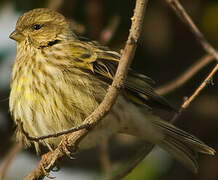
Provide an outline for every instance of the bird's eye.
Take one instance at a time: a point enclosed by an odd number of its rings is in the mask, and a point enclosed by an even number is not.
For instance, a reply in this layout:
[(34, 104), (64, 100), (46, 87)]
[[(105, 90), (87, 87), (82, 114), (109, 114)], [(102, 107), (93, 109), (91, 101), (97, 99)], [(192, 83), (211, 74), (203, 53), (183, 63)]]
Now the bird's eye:
[(33, 26), (34, 30), (38, 30), (42, 27), (40, 26), (42, 25), (36, 24)]

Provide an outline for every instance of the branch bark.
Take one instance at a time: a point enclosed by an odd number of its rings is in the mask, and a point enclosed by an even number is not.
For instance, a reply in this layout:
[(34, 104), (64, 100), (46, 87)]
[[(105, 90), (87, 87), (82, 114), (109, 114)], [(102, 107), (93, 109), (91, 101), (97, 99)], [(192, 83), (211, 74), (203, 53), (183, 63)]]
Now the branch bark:
[[(134, 16), (132, 18), (132, 24), (130, 30), (129, 36), (122, 54), (120, 61), (114, 80), (112, 84), (109, 88), (107, 93), (103, 101), (98, 107), (89, 117), (84, 120), (83, 124), (90, 124), (94, 125), (98, 124), (103, 117), (109, 112), (117, 97), (119, 93), (119, 89), (122, 88), (124, 82), (126, 77), (127, 71), (132, 60), (134, 56), (137, 44), (138, 38), (139, 38), (142, 27), (147, 0), (137, 0), (134, 12)], [(27, 180), (39, 180), (44, 178), (51, 171), (55, 164), (59, 159), (65, 155), (68, 149), (72, 148), (76, 151), (81, 140), (88, 134), (89, 130), (85, 129), (70, 134), (65, 136), (62, 141), (56, 149), (52, 152), (50, 152), (43, 156), (37, 168), (24, 179)]]

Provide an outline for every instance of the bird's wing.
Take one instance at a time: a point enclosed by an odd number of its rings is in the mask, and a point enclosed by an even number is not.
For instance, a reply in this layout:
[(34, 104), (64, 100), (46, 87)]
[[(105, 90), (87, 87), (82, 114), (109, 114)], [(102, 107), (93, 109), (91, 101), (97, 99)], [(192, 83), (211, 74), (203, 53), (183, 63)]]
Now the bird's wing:
[[(102, 78), (111, 83), (116, 72), (117, 67), (120, 59), (120, 54), (114, 51), (110, 51), (107, 47), (101, 46), (96, 42), (90, 41), (83, 41), (79, 40), (75, 41), (71, 44), (72, 52), (73, 56), (75, 60), (74, 65), (83, 69), (88, 70), (98, 75)], [(175, 109), (162, 97), (155, 92), (151, 85), (153, 85), (154, 81), (148, 77), (142, 74), (137, 73), (131, 69), (129, 69), (127, 78), (124, 85), (125, 87), (124, 95), (130, 100), (137, 104), (149, 106), (150, 108), (155, 107), (161, 108), (167, 110), (175, 111)]]

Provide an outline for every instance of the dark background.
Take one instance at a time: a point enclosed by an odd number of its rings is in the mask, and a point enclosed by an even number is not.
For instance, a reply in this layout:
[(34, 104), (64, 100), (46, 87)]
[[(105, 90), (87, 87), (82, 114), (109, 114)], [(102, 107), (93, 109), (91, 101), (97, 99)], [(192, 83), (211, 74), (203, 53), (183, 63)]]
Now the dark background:
[[(145, 17), (143, 30), (132, 66), (136, 70), (147, 75), (156, 81), (156, 88), (174, 79), (182, 73), (191, 65), (198, 61), (202, 56), (206, 54), (187, 27), (179, 20), (163, 0), (149, 1)], [(123, 47), (127, 38), (135, 4), (135, 0), (64, 0), (58, 10), (70, 19), (73, 19), (72, 26), (78, 34), (97, 40), (105, 44), (114, 50), (120, 51)], [(218, 136), (218, 99), (217, 74), (213, 79), (213, 85), (209, 84), (190, 106), (187, 110), (185, 110), (177, 121), (176, 125), (195, 135), (217, 150), (218, 144), (217, 138)], [(126, 179), (173, 180), (176, 178), (178, 180), (218, 180), (218, 160), (217, 156), (211, 157), (201, 155), (199, 159), (199, 174), (195, 175), (188, 171), (178, 163), (174, 161), (164, 153), (156, 150), (149, 158), (141, 163), (133, 173), (129, 175)], [(8, 60), (15, 57), (15, 42), (13, 46), (6, 44), (7, 50), (0, 46), (0, 71), (7, 67), (9, 70), (2, 74), (0, 78), (0, 158), (3, 158), (8, 152), (13, 142), (13, 133), (15, 128), (8, 112), (9, 83), (10, 63), (6, 66)], [(216, 48), (218, 44), (218, 0), (197, 0), (193, 1), (187, 0), (181, 0), (181, 2), (196, 24), (211, 44)], [(110, 139), (109, 148), (109, 152), (112, 163), (113, 169), (119, 170), (121, 166), (134, 157), (141, 146), (141, 143), (134, 139), (129, 140), (125, 137), (121, 136)], [(56, 0), (45, 1), (13, 0), (0, 0), (0, 33), (6, 33), (2, 31), (4, 25), (1, 21), (2, 12), (10, 11), (15, 13), (14, 22), (19, 14), (28, 10), (39, 7), (47, 7), (56, 8)], [(211, 62), (179, 89), (167, 94), (166, 98), (178, 109), (182, 103), (185, 96), (190, 96), (212, 69), (216, 62)], [(66, 160), (60, 166), (67, 166), (70, 168), (80, 168), (86, 171), (94, 171), (100, 174), (102, 166), (99, 160), (99, 147), (94, 149), (79, 153), (73, 161)], [(113, 28), (113, 20), (117, 25), (110, 40), (105, 40), (106, 35), (104, 30), (109, 30), (109, 33)], [(36, 156), (33, 149), (25, 150), (25, 152)], [(7, 37), (16, 25), (12, 24), (6, 35)], [(165, 118), (170, 118), (172, 114), (168, 115), (163, 114)]]

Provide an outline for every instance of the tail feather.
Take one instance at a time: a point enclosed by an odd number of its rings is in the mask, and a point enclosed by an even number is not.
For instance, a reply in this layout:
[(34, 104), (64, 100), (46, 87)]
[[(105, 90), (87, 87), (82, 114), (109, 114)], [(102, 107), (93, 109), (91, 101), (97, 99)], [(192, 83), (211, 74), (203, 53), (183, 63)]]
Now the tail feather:
[(157, 128), (161, 130), (164, 136), (164, 139), (159, 142), (158, 145), (167, 151), (171, 154), (179, 161), (188, 168), (195, 173), (197, 173), (198, 168), (198, 164), (196, 160), (197, 158), (197, 152), (206, 154), (213, 155), (215, 154), (215, 150), (204, 143), (194, 136), (180, 129), (179, 129), (173, 125), (161, 120), (157, 118), (153, 118), (155, 119), (152, 119), (153, 125)]
[(197, 157), (198, 153), (201, 153), (211, 155), (215, 155), (215, 150), (207, 145), (196, 137), (186, 132), (163, 120), (157, 116), (153, 114), (148, 110), (147, 111), (143, 109), (139, 111), (138, 107), (133, 106), (129, 106), (128, 111), (122, 114), (122, 121), (119, 132), (134, 135), (144, 139), (149, 142), (157, 145), (164, 149), (174, 156), (181, 163), (192, 171), (196, 173), (198, 169)]
[(153, 119), (153, 124), (161, 130), (166, 137), (167, 139), (170, 135), (171, 138), (173, 138), (178, 141), (183, 142), (186, 146), (190, 146), (189, 147), (197, 152), (203, 153), (206, 154), (213, 155), (215, 154), (215, 150), (207, 145), (196, 137), (182, 130), (167, 122), (160, 120)]
[(196, 173), (198, 172), (198, 164), (196, 158), (197, 160), (197, 154), (189, 148), (182, 143), (177, 141), (174, 140), (176, 139), (170, 138), (168, 136), (167, 140), (163, 140), (160, 144), (157, 144), (168, 152), (177, 160), (182, 163), (182, 164), (193, 172)]

